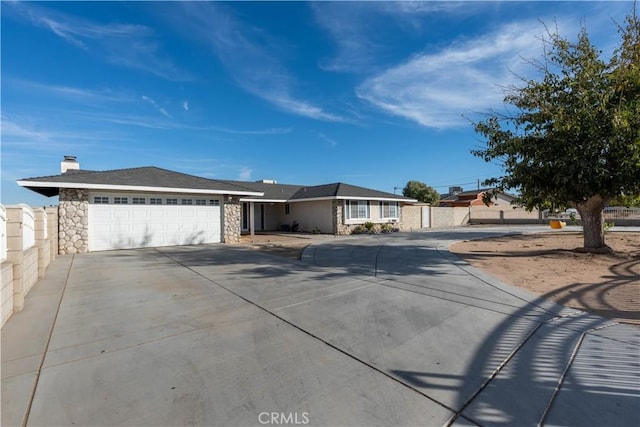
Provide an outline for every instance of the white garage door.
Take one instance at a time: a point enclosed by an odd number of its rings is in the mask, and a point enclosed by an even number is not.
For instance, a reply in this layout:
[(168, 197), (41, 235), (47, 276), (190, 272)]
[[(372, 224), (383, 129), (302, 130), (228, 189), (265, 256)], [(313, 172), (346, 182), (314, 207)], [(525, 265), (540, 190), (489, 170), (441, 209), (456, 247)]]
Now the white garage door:
[(220, 206), (146, 205), (89, 204), (89, 251), (192, 244), (211, 243), (221, 242), (221, 221)]

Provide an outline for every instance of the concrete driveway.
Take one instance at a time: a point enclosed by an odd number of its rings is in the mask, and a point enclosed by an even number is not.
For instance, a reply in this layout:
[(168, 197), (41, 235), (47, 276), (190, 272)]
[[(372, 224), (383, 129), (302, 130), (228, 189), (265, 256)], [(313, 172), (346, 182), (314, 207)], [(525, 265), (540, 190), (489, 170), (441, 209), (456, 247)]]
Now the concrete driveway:
[(2, 330), (2, 425), (117, 425), (140, 426), (181, 425), (383, 425), (640, 425), (640, 330), (561, 307), (495, 280), (455, 258), (446, 249), (451, 242), (514, 232), (542, 230), (536, 227), (471, 229), (328, 239), (307, 248), (301, 262), (231, 246), (212, 245), (117, 251), (58, 257), (27, 298), (25, 309), (13, 317)]

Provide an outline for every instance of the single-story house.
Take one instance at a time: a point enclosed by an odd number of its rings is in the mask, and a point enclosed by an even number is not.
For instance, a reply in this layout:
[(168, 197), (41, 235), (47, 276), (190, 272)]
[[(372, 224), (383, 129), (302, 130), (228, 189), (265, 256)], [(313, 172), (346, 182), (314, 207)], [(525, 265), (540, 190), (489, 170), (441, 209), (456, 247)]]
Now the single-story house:
[[(486, 189), (482, 189), (467, 191), (456, 191), (448, 194), (442, 195), (438, 204), (439, 207), (459, 207), (482, 206), (486, 206), (483, 200), (484, 194), (492, 189)], [(513, 200), (515, 200), (515, 196), (500, 191), (490, 202), (489, 206), (502, 205), (510, 205)]]
[(375, 190), (342, 183), (309, 186), (280, 184), (269, 180), (251, 182), (209, 179), (155, 167), (146, 167), (101, 171), (81, 170), (75, 156), (65, 156), (59, 175), (23, 179), (16, 181), (19, 185), (46, 196), (59, 196), (59, 250), (61, 254), (116, 249), (219, 242), (239, 243), (241, 234), (259, 231), (294, 230), (335, 234), (350, 234), (354, 227), (369, 222), (376, 224), (392, 223), (401, 228), (402, 222), (402, 207), (417, 200)]

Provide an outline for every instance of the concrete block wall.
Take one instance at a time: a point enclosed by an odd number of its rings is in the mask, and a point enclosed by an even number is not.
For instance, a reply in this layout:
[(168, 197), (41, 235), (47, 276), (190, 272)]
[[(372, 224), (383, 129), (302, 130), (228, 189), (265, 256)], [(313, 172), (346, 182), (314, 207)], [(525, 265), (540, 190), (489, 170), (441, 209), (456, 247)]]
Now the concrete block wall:
[(414, 205), (406, 205), (401, 207), (401, 220), (399, 225), (400, 231), (406, 231), (417, 230), (423, 228), (422, 219), (422, 210), (425, 205), (421, 204), (416, 204)]
[(452, 227), (465, 225), (469, 223), (469, 208), (465, 207), (431, 207), (431, 225), (433, 228)]
[(471, 208), (470, 215), (470, 222), (473, 224), (519, 224), (524, 223), (533, 224), (545, 222), (542, 217), (542, 212), (535, 210), (530, 212), (523, 208), (514, 208), (508, 205), (499, 205), (490, 207), (484, 206), (475, 206)]
[[(13, 313), (23, 309), (25, 297), (39, 278), (44, 276), (46, 267), (51, 263), (51, 246), (49, 230), (53, 227), (57, 228), (57, 216), (51, 215), (43, 208), (32, 209), (26, 205), (6, 206), (6, 251), (7, 255), (1, 266), (1, 274), (0, 301), (1, 313), (0, 318), (3, 326)], [(54, 221), (49, 221), (50, 217)]]
[(54, 261), (58, 253), (58, 236), (59, 232), (58, 227), (58, 206), (50, 206), (45, 208), (46, 213), (47, 217), (47, 223), (48, 235), (50, 251), (50, 261)]
[[(21, 309), (24, 304), (24, 298), (29, 292), (38, 279), (39, 263), (39, 254), (38, 247), (35, 246), (25, 251), (22, 264), (23, 302)], [(14, 272), (15, 274), (15, 267)]]
[(14, 302), (13, 295), (13, 264), (6, 261), (0, 265), (0, 276), (1, 280), (0, 287), (0, 307), (1, 325), (4, 325), (13, 312), (13, 306)]
[(38, 252), (37, 269), (37, 277), (39, 278), (44, 277), (44, 272), (50, 261), (50, 245), (48, 237), (48, 217), (45, 208), (37, 208), (33, 209), (35, 221), (35, 239)]
[(4, 206), (0, 204), (0, 262), (4, 262), (7, 257), (7, 215), (6, 210)]

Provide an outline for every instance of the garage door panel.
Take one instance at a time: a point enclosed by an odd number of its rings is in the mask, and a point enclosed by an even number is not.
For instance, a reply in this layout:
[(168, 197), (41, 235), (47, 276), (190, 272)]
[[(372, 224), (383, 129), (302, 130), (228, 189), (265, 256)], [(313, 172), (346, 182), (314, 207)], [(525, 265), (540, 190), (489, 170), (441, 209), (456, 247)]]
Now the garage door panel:
[(220, 207), (215, 206), (133, 205), (107, 205), (91, 204), (89, 208), (89, 251), (145, 247), (206, 243), (215, 243), (221, 241), (221, 222)]

